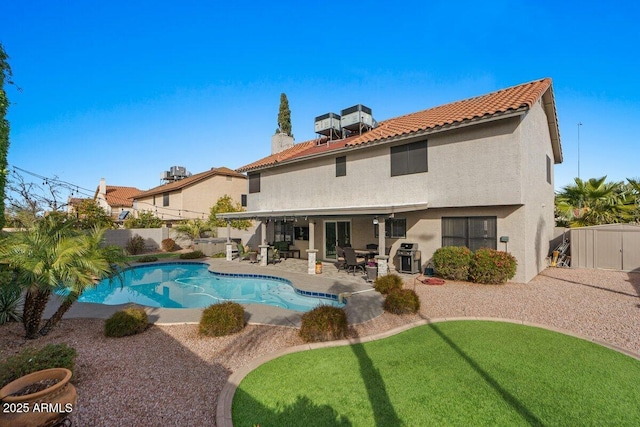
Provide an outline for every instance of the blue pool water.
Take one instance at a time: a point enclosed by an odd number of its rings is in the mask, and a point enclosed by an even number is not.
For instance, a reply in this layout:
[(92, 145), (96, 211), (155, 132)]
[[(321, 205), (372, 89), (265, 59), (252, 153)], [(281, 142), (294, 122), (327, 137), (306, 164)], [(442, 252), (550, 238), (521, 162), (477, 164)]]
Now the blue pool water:
[(105, 279), (94, 288), (88, 289), (79, 297), (78, 301), (111, 305), (134, 303), (151, 307), (180, 308), (201, 308), (223, 301), (233, 301), (243, 304), (265, 304), (303, 312), (308, 311), (320, 305), (345, 306), (337, 301), (337, 296), (328, 294), (316, 294), (312, 296), (306, 296), (297, 291), (288, 280), (271, 276), (215, 273), (208, 271), (208, 265), (201, 263), (167, 263), (135, 267), (125, 270), (123, 274), (123, 283), (116, 279), (111, 282)]

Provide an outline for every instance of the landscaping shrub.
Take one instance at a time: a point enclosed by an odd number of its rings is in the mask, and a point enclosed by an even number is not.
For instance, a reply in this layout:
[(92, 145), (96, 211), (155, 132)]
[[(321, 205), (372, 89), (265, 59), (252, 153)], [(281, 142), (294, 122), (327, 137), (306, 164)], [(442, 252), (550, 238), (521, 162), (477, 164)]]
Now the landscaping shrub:
[(387, 295), (384, 304), (384, 309), (390, 313), (399, 315), (402, 314), (412, 314), (417, 312), (420, 307), (420, 301), (415, 291), (408, 289), (402, 289), (398, 290), (395, 290)]
[(214, 258), (226, 258), (226, 253), (224, 252), (220, 252), (215, 254), (211, 257)]
[(143, 252), (145, 248), (145, 244), (144, 240), (141, 236), (136, 234), (130, 238), (127, 242), (126, 247), (127, 252), (131, 255), (135, 255)]
[(245, 322), (245, 315), (243, 307), (237, 303), (228, 301), (222, 303), (214, 304), (208, 307), (203, 311), (199, 326), (199, 330), (200, 334), (208, 336), (223, 336), (239, 332), (244, 328)]
[(198, 250), (196, 251), (184, 253), (180, 255), (180, 259), (196, 259), (205, 257), (204, 253)]
[(148, 327), (148, 317), (144, 309), (137, 307), (130, 307), (113, 314), (110, 318), (105, 321), (104, 334), (108, 337), (120, 337), (134, 335), (142, 332)]
[(10, 322), (17, 322), (22, 321), (22, 307), (23, 303), (22, 290), (19, 285), (15, 282), (15, 273), (9, 269), (5, 269), (0, 265), (0, 325)]
[(149, 255), (145, 256), (143, 256), (137, 259), (136, 261), (141, 263), (152, 262), (158, 261), (158, 257)]
[(471, 266), (470, 277), (472, 281), (484, 284), (501, 284), (514, 277), (517, 269), (517, 261), (512, 255), (506, 252), (489, 249), (478, 249), (474, 254)]
[(341, 308), (329, 306), (319, 306), (303, 315), (300, 332), (301, 338), (306, 342), (317, 342), (343, 339), (347, 336), (348, 326), (347, 319), (345, 311)]
[(467, 280), (469, 275), (470, 267), (473, 254), (467, 247), (447, 246), (436, 250), (433, 255), (433, 263), (437, 274), (446, 279), (453, 280)]
[(403, 285), (403, 281), (401, 277), (395, 274), (387, 274), (389, 275), (380, 276), (375, 280), (374, 285), (375, 290), (385, 295), (390, 293), (396, 290), (402, 289)]
[(41, 370), (53, 368), (67, 368), (73, 372), (77, 353), (75, 349), (64, 344), (50, 344), (40, 349), (28, 348), (16, 355), (7, 358), (0, 366), (0, 388), (9, 383), (25, 375)]
[(163, 251), (168, 252), (175, 250), (176, 246), (176, 244), (174, 240), (170, 238), (167, 238), (162, 240), (161, 245)]

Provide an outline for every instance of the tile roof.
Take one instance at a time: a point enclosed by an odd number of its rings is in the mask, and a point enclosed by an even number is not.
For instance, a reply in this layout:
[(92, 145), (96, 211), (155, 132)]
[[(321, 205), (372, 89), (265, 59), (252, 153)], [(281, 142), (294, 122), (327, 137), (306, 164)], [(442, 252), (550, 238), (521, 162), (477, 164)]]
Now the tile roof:
[[(545, 78), (483, 95), (431, 108), (380, 122), (377, 127), (365, 133), (344, 139), (321, 144), (317, 144), (320, 140), (312, 140), (297, 144), (287, 150), (267, 157), (242, 167), (238, 171), (248, 171), (273, 165), (276, 163), (348, 147), (356, 146), (397, 137), (403, 137), (423, 131), (432, 130), (473, 120), (490, 118), (500, 114), (530, 109), (551, 87), (552, 83), (551, 78)], [(555, 129), (551, 129), (552, 135), (557, 135), (557, 120), (553, 106), (553, 123), (549, 122), (549, 126), (555, 125)]]
[[(114, 186), (106, 185), (106, 200), (108, 205), (112, 207), (133, 207), (133, 198), (142, 191), (134, 187), (118, 186)], [(99, 190), (99, 186), (95, 193), (97, 197)]]
[(136, 199), (164, 193), (174, 191), (180, 190), (188, 186), (192, 185), (209, 178), (217, 175), (237, 177), (246, 179), (245, 175), (237, 172), (225, 167), (218, 168), (211, 168), (210, 170), (196, 174), (186, 178), (159, 186), (146, 191), (141, 192), (135, 196)]

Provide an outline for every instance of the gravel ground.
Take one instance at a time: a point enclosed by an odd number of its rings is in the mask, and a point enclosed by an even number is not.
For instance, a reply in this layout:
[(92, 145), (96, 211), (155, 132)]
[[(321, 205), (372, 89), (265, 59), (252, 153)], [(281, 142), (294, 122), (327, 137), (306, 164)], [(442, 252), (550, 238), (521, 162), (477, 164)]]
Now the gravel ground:
[[(122, 338), (105, 338), (102, 334), (104, 320), (90, 319), (65, 320), (46, 337), (26, 343), (20, 324), (0, 326), (0, 359), (29, 346), (40, 347), (50, 343), (64, 342), (76, 348), (79, 354), (73, 382), (78, 391), (78, 402), (71, 418), (74, 426), (175, 426), (215, 425), (215, 411), (218, 395), (229, 375), (256, 357), (279, 349), (302, 344), (296, 329), (268, 326), (249, 326), (241, 333), (223, 338), (204, 338), (197, 336), (197, 325), (152, 326), (141, 335)], [(448, 282), (443, 286), (417, 285), (416, 290), (423, 302), (420, 314), (413, 316), (394, 316), (386, 313), (372, 321), (352, 327), (350, 332), (353, 337), (370, 335), (425, 318), (464, 317), (495, 317), (539, 323), (600, 340), (640, 353), (640, 274), (586, 269), (547, 269), (530, 283), (493, 286)]]

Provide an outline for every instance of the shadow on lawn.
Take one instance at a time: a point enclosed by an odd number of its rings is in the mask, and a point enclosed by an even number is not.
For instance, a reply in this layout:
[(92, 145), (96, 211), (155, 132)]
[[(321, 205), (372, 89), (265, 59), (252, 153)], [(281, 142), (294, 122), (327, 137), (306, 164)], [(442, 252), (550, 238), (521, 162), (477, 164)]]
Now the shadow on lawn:
[(486, 371), (474, 360), (468, 355), (452, 340), (440, 330), (437, 324), (430, 322), (429, 327), (437, 334), (477, 372), (502, 398), (508, 404), (530, 425), (535, 426), (540, 426), (544, 425), (541, 420), (537, 417), (521, 402), (514, 396), (505, 389)]

